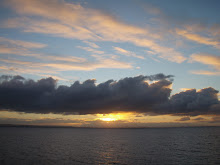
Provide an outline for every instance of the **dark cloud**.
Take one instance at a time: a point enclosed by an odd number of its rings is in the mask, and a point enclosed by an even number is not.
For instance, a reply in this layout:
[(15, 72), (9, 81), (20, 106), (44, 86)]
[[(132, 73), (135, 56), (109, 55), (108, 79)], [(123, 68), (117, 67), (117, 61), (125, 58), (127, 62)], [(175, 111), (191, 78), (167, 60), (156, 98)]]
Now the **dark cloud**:
[(205, 88), (198, 91), (196, 91), (196, 89), (189, 90), (182, 92), (179, 93), (172, 96), (171, 97), (168, 102), (162, 104), (157, 106), (158, 110), (158, 112), (164, 113), (183, 115), (189, 115), (194, 116), (202, 114), (219, 114), (220, 112), (219, 105), (220, 105), (217, 94), (218, 94), (218, 91), (211, 87), (207, 88)]
[(220, 116), (215, 116), (214, 118), (213, 116), (210, 122), (211, 123), (220, 123)]
[(201, 121), (206, 120), (204, 118), (200, 117), (196, 118), (192, 120), (198, 121)]
[[(188, 115), (207, 114), (212, 113), (216, 114), (220, 112), (218, 108), (213, 109), (213, 106), (220, 105), (217, 96), (218, 91), (210, 87), (200, 91), (192, 90), (179, 93), (170, 97), (171, 90), (169, 87), (172, 83), (173, 75), (155, 74), (157, 75), (146, 76), (128, 77), (118, 81), (110, 80), (96, 85), (95, 80), (87, 80), (82, 83), (78, 81), (74, 82), (71, 86), (65, 86), (63, 85), (57, 86), (56, 81), (52, 78), (48, 78), (35, 81), (30, 79), (26, 79), (20, 76), (0, 76), (0, 109), (5, 109), (19, 112), (34, 113), (39, 113), (46, 114), (44, 113), (81, 114), (110, 113), (116, 111), (135, 111), (140, 113), (165, 114), (170, 114), (179, 115), (183, 114)], [(149, 84), (146, 80), (157, 81), (153, 83)]]
[(182, 118), (175, 120), (178, 121), (186, 121), (190, 120), (190, 117), (182, 117)]
[(56, 118), (53, 119), (51, 118), (33, 119), (35, 120), (28, 119), (24, 119), (12, 118), (0, 118), (0, 124), (55, 124), (53, 123), (60, 124), (58, 123), (63, 124), (75, 124), (82, 123), (85, 121), (77, 119), (75, 120), (66, 119)]

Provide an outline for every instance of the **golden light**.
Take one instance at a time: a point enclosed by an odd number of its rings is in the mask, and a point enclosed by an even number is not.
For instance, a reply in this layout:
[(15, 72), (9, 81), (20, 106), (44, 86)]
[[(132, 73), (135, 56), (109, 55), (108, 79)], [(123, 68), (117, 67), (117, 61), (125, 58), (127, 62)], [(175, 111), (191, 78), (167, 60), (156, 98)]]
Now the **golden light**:
[(110, 122), (111, 121), (124, 120), (129, 118), (129, 116), (133, 113), (112, 113), (110, 114), (97, 114), (98, 118), (97, 119), (104, 121)]
[(115, 121), (117, 119), (111, 118), (101, 118), (101, 120), (106, 121)]

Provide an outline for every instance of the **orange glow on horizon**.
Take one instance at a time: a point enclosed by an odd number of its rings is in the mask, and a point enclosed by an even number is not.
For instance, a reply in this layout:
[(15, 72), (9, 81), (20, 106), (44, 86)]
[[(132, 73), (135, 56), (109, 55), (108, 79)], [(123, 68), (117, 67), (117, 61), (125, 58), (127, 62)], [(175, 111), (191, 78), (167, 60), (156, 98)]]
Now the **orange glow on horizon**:
[(104, 121), (110, 122), (108, 121), (110, 121), (125, 120), (130, 118), (131, 116), (130, 115), (134, 113), (128, 113), (122, 112), (124, 113), (118, 113), (104, 114), (97, 114), (98, 118), (97, 119)]
[(101, 120), (106, 121), (114, 121), (118, 119), (113, 118), (101, 118)]

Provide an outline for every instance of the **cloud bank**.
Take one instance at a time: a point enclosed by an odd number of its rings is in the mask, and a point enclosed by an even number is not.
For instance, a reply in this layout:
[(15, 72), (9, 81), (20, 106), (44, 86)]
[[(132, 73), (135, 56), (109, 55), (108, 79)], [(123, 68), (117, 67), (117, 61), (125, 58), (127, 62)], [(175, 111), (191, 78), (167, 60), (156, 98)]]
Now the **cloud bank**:
[[(10, 76), (4, 75), (0, 77), (0, 109), (20, 112), (33, 113), (41, 113), (43, 114), (48, 113), (71, 114), (95, 114), (99, 113), (104, 114), (119, 111), (143, 113), (153, 113), (156, 115), (166, 114), (179, 115), (190, 115), (213, 114), (219, 114), (220, 110), (220, 104), (218, 100), (218, 91), (210, 87), (197, 91), (194, 89), (181, 92), (170, 97), (171, 91), (170, 87), (172, 84), (173, 75), (155, 74), (157, 75), (145, 76), (141, 75), (136, 77), (127, 77), (118, 81), (110, 80), (96, 85), (96, 80), (92, 79), (87, 80), (82, 83), (78, 81), (74, 82), (71, 86), (65, 86), (63, 85), (57, 86), (57, 81), (52, 78), (48, 78), (35, 81), (30, 79), (26, 79), (20, 76)], [(148, 81), (153, 81), (153, 83), (149, 83)]]

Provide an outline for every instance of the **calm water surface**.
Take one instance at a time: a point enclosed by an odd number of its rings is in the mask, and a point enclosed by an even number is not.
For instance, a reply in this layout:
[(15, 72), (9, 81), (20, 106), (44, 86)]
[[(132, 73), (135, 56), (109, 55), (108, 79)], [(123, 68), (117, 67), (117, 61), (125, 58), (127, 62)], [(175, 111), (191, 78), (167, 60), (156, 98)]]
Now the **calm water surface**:
[(44, 165), (53, 164), (128, 164), (132, 165), (143, 164), (181, 164), (185, 165), (192, 164), (220, 164), (220, 127), (186, 128), (160, 128), (138, 129), (89, 129), (59, 128), (32, 128), (0, 127), (0, 164), (4, 165), (5, 164), (46, 164)]

